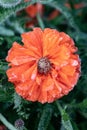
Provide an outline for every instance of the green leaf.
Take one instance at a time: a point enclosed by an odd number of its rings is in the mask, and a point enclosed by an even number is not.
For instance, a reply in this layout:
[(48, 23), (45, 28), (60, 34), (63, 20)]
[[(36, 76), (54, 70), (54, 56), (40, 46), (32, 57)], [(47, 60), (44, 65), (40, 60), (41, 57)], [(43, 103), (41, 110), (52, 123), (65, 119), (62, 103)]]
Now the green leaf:
[[(72, 121), (70, 122), (72, 122), (73, 130), (79, 130), (76, 123)], [(62, 125), (60, 130), (66, 130), (63, 125)]]
[(72, 122), (73, 129), (75, 130), (79, 130), (76, 123), (74, 121), (70, 121)]
[[(73, 38), (77, 41), (80, 40), (86, 40), (87, 34), (83, 32), (77, 31), (79, 32), (74, 31), (76, 32), (73, 32), (70, 30), (69, 29), (67, 33)], [(84, 42), (83, 46), (85, 44)]]
[(28, 2), (22, 2), (19, 4), (18, 4), (14, 7), (11, 6), (11, 8), (5, 8), (1, 7), (0, 10), (0, 23), (2, 23), (4, 21), (10, 16), (18, 11), (19, 11), (25, 8), (30, 5), (35, 4), (33, 3), (39, 2), (43, 4), (44, 3), (45, 4), (51, 2), (51, 0), (46, 0), (48, 1), (40, 0), (42, 1), (38, 0), (31, 0)]
[(21, 97), (16, 93), (14, 93), (13, 97), (14, 95), (14, 108), (19, 108), (21, 103)]
[(20, 10), (23, 9), (28, 6), (35, 3), (36, 1), (37, 0), (33, 0), (29, 2), (22, 2), (16, 6), (11, 8), (6, 8), (8, 9), (1, 7), (0, 10), (0, 23), (2, 23), (4, 21), (10, 16)]
[(0, 0), (0, 6), (1, 6), (5, 8), (9, 8), (14, 7), (19, 4), (22, 0)]
[(5, 102), (10, 101), (11, 103), (12, 99), (11, 101), (12, 98), (12, 94), (11, 96), (12, 92), (13, 91), (9, 90), (5, 91), (3, 86), (4, 85), (0, 84), (0, 102)]
[(82, 101), (83, 102), (77, 103), (77, 106), (75, 102), (70, 106), (73, 108), (83, 109), (87, 108), (87, 98)]
[(61, 114), (62, 114), (62, 123), (63, 125), (66, 130), (73, 130), (73, 129), (69, 116), (65, 111), (64, 109)]
[(8, 67), (7, 64), (8, 63), (2, 60), (0, 60), (0, 74), (5, 74), (6, 71)]
[(82, 109), (87, 108), (87, 99), (84, 99), (82, 102), (76, 105), (77, 108), (81, 108)]
[(63, 109), (58, 101), (55, 101), (56, 104), (61, 114), (61, 118), (63, 127), (67, 130), (74, 130), (69, 117), (68, 113)]
[(46, 4), (52, 2), (54, 0), (37, 0), (38, 3)]
[[(14, 30), (15, 33), (17, 33), (21, 34), (25, 31), (23, 27), (22, 28), (21, 17), (19, 18), (14, 15), (15, 16), (10, 17), (6, 22), (7, 27), (8, 26), (13, 30)], [(8, 43), (9, 43), (9, 42), (8, 41)]]
[(0, 35), (3, 36), (14, 36), (14, 31), (12, 31), (12, 30), (7, 28), (3, 26), (0, 26)]
[(44, 108), (42, 114), (38, 125), (38, 129), (36, 130), (46, 130), (48, 125), (49, 125), (49, 123), (51, 119), (52, 114), (53, 110), (52, 112), (52, 107), (51, 106), (47, 104)]

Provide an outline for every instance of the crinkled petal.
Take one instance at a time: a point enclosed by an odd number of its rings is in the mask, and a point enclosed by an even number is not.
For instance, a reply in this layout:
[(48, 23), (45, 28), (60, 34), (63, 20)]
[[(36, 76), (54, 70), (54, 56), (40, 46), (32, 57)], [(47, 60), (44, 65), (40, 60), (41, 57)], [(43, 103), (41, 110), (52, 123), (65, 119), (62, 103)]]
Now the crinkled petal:
[(21, 81), (24, 82), (29, 79), (33, 81), (34, 81), (37, 75), (37, 68), (35, 63), (34, 65), (33, 65), (29, 68), (26, 70), (25, 71), (25, 72), (21, 74)]
[[(8, 69), (7, 72), (6, 71), (8, 78), (9, 76), (9, 81), (13, 82), (18, 81), (19, 81), (23, 82), (29, 78), (30, 78), (30, 75), (32, 78), (32, 71), (34, 68), (32, 67), (36, 65), (31, 66), (28, 62), (27, 64), (25, 64), (18, 66), (13, 67)], [(29, 75), (27, 75), (24, 73), (28, 71), (28, 69), (30, 73), (26, 73)], [(30, 68), (31, 68), (31, 69), (30, 70)], [(32, 68), (33, 68), (33, 69), (32, 70)], [(26, 79), (26, 77), (27, 77), (27, 78)]]
[(53, 29), (48, 29), (48, 28), (44, 30), (43, 37), (43, 57), (46, 56), (47, 56), (54, 53), (55, 51), (55, 47), (57, 50), (58, 45), (61, 40), (61, 38), (59, 36), (59, 32), (54, 29), (52, 30)]
[(62, 67), (61, 70), (63, 73), (69, 76), (73, 76), (76, 71), (77, 66), (76, 68), (76, 66), (72, 66), (68, 64), (68, 65)]
[[(36, 101), (37, 101), (40, 94), (40, 90), (38, 84), (37, 86), (36, 82), (33, 82), (33, 84), (29, 90), (29, 97), (28, 95), (27, 100)], [(37, 92), (38, 92), (38, 93), (37, 94)]]
[(80, 74), (81, 73), (77, 72), (75, 73), (74, 73), (73, 77), (71, 76), (72, 77), (68, 76), (70, 82), (71, 82), (73, 88), (75, 86), (80, 76)]
[(42, 41), (43, 33), (41, 29), (39, 28), (35, 28), (33, 32), (29, 32), (25, 33), (22, 34), (22, 40), (24, 44), (24, 46), (30, 50), (34, 51), (36, 54), (37, 55), (41, 57), (42, 55)]
[(68, 94), (70, 90), (72, 90), (73, 87), (68, 86), (62, 83), (63, 82), (58, 82), (58, 83), (60, 86), (62, 90), (61, 95), (61, 96), (66, 95)]
[[(48, 95), (51, 97), (47, 99), (49, 99), (49, 103), (50, 102), (61, 97), (61, 96), (64, 94), (60, 93), (59, 92), (55, 87), (53, 90), (49, 90), (48, 93)], [(53, 99), (53, 100), (52, 101), (52, 99)]]
[(42, 104), (47, 102), (47, 91), (40, 91), (40, 94), (38, 98), (38, 101), (42, 103)]
[(33, 84), (33, 83), (30, 79), (29, 83), (28, 81), (24, 82), (16, 83), (15, 85), (15, 89), (18, 94), (22, 96), (22, 97), (27, 99), (29, 95), (29, 91)]
[(53, 89), (54, 85), (54, 83), (52, 77), (49, 75), (45, 77), (45, 79), (42, 84), (42, 91), (47, 91), (51, 89)]
[(61, 71), (59, 73), (59, 81), (63, 83), (65, 85), (69, 86), (73, 86), (73, 85), (70, 81), (68, 76), (64, 73)]
[(74, 45), (74, 44), (73, 40), (71, 43), (71, 39), (70, 36), (64, 33), (65, 32), (60, 32), (60, 37), (62, 37), (61, 42), (60, 40), (60, 44), (62, 44), (69, 43)]
[[(40, 94), (40, 90), (38, 85), (35, 83), (37, 82), (27, 81), (23, 83), (16, 84), (16, 87), (15, 88), (17, 93), (24, 98), (31, 101), (37, 101)], [(38, 90), (38, 94), (37, 92)]]
[(9, 50), (8, 55), (6, 58), (7, 61), (10, 62), (15, 65), (19, 65), (30, 62), (35, 61), (37, 60), (38, 56), (33, 52), (28, 49), (27, 49), (15, 42), (14, 41), (12, 48)]
[(63, 66), (63, 65), (67, 64), (68, 61), (66, 60), (68, 60), (70, 56), (70, 52), (68, 48), (64, 45), (61, 45), (58, 49), (58, 53), (55, 49), (55, 53), (52, 55), (53, 54), (49, 54), (51, 55), (50, 60), (53, 64), (59, 67)]

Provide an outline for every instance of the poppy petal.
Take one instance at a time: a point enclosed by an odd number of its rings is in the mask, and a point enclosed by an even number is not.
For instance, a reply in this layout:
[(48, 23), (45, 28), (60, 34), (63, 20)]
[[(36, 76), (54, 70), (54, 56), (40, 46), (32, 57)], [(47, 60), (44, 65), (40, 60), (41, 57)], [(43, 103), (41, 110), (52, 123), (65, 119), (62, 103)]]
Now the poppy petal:
[(22, 36), (22, 40), (24, 44), (25, 47), (35, 52), (37, 54), (35, 55), (42, 56), (41, 54), (42, 48), (42, 38), (43, 34), (41, 29), (37, 28), (35, 28), (33, 32), (30, 32), (24, 33), (20, 36)]
[(43, 57), (49, 55), (51, 55), (49, 54), (54, 52), (52, 51), (56, 48), (57, 48), (58, 45), (61, 39), (59, 36), (58, 30), (57, 32), (55, 29), (51, 30), (53, 29), (48, 29), (48, 28), (44, 30), (43, 37)]
[(19, 43), (14, 42), (13, 45), (13, 46), (8, 53), (8, 57), (7, 55), (6, 59), (9, 63), (10, 62), (15, 65), (19, 65), (29, 62), (36, 61), (38, 57), (37, 58), (36, 54), (29, 50), (25, 48), (18, 44)]

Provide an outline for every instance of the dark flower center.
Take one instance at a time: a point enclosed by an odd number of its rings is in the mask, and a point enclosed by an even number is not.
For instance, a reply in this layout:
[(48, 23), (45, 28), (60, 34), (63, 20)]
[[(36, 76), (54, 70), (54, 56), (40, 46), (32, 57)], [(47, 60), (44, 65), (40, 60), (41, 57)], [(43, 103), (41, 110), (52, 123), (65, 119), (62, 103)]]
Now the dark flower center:
[(38, 67), (38, 72), (41, 74), (47, 74), (49, 72), (51, 68), (51, 64), (48, 58), (46, 57), (41, 57), (43, 58), (39, 59), (37, 69)]

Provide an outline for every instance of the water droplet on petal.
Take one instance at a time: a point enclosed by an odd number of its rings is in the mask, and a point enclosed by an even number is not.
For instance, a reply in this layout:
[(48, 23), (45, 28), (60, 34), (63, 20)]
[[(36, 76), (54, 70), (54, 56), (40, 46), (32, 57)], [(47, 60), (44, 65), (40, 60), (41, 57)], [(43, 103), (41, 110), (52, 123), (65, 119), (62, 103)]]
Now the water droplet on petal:
[(77, 66), (78, 65), (78, 61), (74, 60), (72, 63), (72, 66)]

